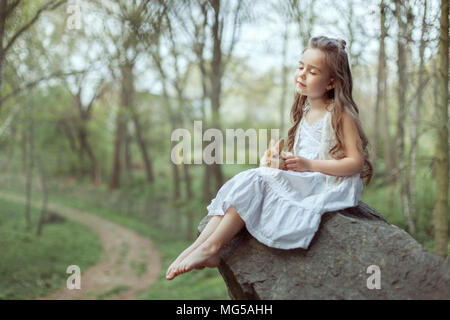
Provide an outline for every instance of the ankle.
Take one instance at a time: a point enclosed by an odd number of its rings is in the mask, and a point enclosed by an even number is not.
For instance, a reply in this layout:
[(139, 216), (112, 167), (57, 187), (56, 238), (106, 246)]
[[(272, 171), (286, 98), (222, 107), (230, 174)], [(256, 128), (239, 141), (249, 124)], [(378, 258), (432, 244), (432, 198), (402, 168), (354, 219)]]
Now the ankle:
[(203, 250), (210, 254), (217, 254), (220, 250), (221, 248), (220, 244), (210, 241), (206, 240), (202, 245), (202, 250)]

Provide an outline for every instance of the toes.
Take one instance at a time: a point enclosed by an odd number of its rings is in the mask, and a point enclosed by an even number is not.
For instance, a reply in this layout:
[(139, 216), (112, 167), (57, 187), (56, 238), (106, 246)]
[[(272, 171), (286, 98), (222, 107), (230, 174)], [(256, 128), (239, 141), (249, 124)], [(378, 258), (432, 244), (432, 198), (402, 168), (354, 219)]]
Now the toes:
[(184, 270), (185, 266), (183, 265), (180, 266), (176, 269), (175, 274), (177, 274), (177, 275), (184, 272)]
[(166, 274), (166, 279), (170, 280), (174, 278), (177, 274), (177, 268), (173, 267), (171, 268), (169, 268)]
[(183, 265), (181, 269), (181, 273), (184, 273), (188, 271), (189, 270), (189, 266), (187, 265)]

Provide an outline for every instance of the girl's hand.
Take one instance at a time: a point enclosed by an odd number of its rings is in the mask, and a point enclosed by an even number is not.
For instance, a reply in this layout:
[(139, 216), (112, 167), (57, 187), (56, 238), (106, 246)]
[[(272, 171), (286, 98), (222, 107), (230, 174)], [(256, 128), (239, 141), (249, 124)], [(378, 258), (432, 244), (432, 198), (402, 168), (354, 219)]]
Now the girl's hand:
[(300, 156), (287, 156), (285, 159), (285, 165), (284, 169), (289, 170), (300, 172), (304, 172), (311, 171), (311, 160)]

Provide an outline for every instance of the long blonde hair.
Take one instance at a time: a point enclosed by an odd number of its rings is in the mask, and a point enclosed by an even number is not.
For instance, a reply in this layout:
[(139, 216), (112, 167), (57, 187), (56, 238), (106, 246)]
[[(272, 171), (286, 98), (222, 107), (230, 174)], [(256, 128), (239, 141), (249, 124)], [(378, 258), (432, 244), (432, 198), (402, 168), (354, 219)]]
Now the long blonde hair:
[[(373, 168), (371, 162), (369, 161), (368, 140), (363, 130), (359, 117), (359, 109), (352, 97), (352, 77), (345, 48), (345, 40), (329, 38), (324, 36), (310, 38), (309, 45), (304, 51), (309, 48), (320, 49), (325, 55), (325, 64), (328, 68), (330, 72), (330, 77), (334, 78), (334, 87), (326, 93), (328, 99), (334, 100), (334, 107), (331, 111), (331, 121), (336, 139), (336, 145), (329, 150), (330, 155), (336, 159), (340, 159), (344, 157), (342, 119), (344, 111), (350, 114), (354, 121), (358, 130), (358, 140), (357, 147), (363, 156), (364, 160), (363, 168), (360, 174), (361, 179), (365, 179), (365, 186), (369, 184), (373, 174)], [(296, 92), (290, 114), (293, 121), (293, 126), (289, 129), (287, 142), (288, 150), (292, 152), (297, 128), (303, 116), (303, 108), (305, 105), (307, 97)]]

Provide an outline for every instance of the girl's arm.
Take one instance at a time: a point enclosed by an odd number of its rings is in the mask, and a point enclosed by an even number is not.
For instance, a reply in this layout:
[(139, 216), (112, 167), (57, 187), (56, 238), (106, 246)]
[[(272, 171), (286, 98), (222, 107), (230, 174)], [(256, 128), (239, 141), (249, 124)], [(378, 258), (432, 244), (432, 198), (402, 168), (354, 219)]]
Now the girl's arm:
[(351, 116), (344, 111), (343, 119), (344, 151), (345, 157), (338, 160), (333, 159), (331, 160), (309, 160), (309, 171), (315, 171), (330, 175), (341, 176), (347, 176), (356, 174), (361, 172), (363, 164), (363, 158), (357, 147), (358, 131), (356, 126)]
[(321, 172), (325, 174), (337, 176), (348, 176), (356, 174), (361, 172), (361, 163), (360, 161), (350, 157), (346, 157), (338, 160), (310, 160), (310, 171)]

